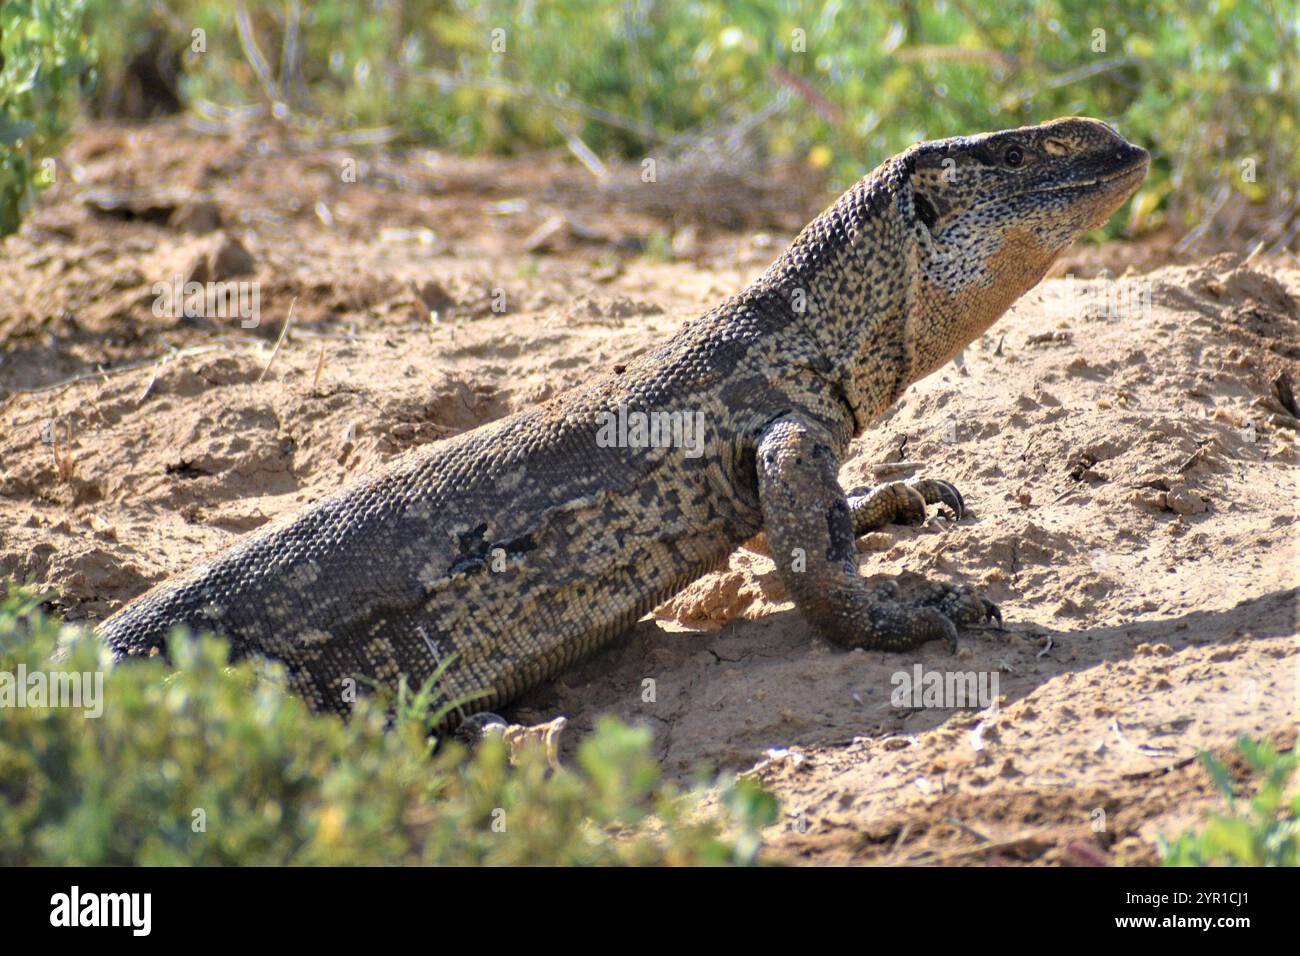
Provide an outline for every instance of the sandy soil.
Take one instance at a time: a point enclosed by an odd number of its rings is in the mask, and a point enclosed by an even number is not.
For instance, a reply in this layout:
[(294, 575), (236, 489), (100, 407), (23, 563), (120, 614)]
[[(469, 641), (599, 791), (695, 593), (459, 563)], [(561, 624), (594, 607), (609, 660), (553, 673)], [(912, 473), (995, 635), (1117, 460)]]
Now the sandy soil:
[[(606, 712), (652, 723), (666, 772), (684, 781), (698, 764), (754, 772), (780, 795), (790, 818), (771, 834), (777, 854), (799, 862), (1152, 863), (1157, 833), (1178, 833), (1216, 803), (1195, 755), (1202, 747), (1222, 752), (1241, 733), (1294, 745), (1297, 712), (1300, 458), (1297, 422), (1271, 384), (1281, 372), (1300, 383), (1300, 269), (1294, 259), (1181, 261), (1159, 242), (1077, 250), (955, 364), (916, 386), (857, 443), (842, 475), (847, 486), (921, 473), (961, 486), (972, 512), (960, 523), (939, 512), (920, 527), (890, 527), (861, 541), (863, 575), (917, 574), (976, 585), (1003, 606), (1005, 629), (967, 629), (956, 658), (935, 644), (909, 655), (837, 651), (803, 624), (757, 542), (635, 627), (627, 636), (513, 708), (519, 721), (569, 716), (568, 749)], [(22, 234), (4, 241), (0, 274), (0, 573), (47, 588), (69, 619), (99, 620), (150, 585), (413, 446), (474, 427), (553, 394), (646, 349), (763, 270), (808, 210), (766, 213), (737, 233), (583, 186), (585, 173), (554, 157), (474, 162), (427, 154), (369, 155), (346, 182), (347, 149), (295, 149), (272, 134), (201, 135), (182, 123), (88, 130), (70, 148), (58, 182)], [(260, 322), (156, 314), (154, 284), (197, 275), (258, 283)], [(894, 706), (898, 674), (967, 672), (998, 684), (989, 707)], [(293, 301), (293, 325), (270, 361)]]

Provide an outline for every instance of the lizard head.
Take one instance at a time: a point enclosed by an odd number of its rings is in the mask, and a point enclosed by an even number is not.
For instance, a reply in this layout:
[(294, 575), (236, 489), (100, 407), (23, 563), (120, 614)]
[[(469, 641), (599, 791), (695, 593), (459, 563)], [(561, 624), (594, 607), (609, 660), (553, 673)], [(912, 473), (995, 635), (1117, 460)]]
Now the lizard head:
[(1150, 155), (1098, 120), (1072, 117), (1023, 128), (916, 144), (899, 157), (904, 171), (911, 207), (910, 227), (916, 242), (918, 283), (909, 324), (913, 381), (943, 364), (991, 325), (1014, 301), (1040, 281), (1057, 256), (1077, 238), (1104, 223), (1140, 185), (1146, 174)]

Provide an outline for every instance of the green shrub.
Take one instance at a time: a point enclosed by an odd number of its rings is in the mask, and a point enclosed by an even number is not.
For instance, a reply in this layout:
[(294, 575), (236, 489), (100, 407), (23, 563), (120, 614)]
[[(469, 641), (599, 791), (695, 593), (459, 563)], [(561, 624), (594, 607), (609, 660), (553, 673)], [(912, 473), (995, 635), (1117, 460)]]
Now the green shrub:
[(1294, 790), (1288, 795), (1288, 785), (1300, 761), (1295, 751), (1280, 754), (1267, 743), (1240, 738), (1238, 747), (1253, 774), (1252, 786), (1257, 792), (1243, 804), (1235, 795), (1232, 777), (1225, 766), (1210, 753), (1201, 753), (1201, 759), (1228, 804), (1229, 814), (1214, 814), (1200, 833), (1188, 831), (1172, 843), (1161, 837), (1159, 843), (1164, 864), (1174, 866), (1201, 866), (1221, 864), (1253, 866), (1295, 866), (1300, 864), (1300, 793)]
[(4, 5), (6, 21), (31, 22), (18, 72), (29, 70), (34, 50), (47, 50), (59, 68), (41, 73), (42, 99), (6, 102), (7, 129), (43, 122), (43, 103), (56, 103), (60, 130), (88, 48), (74, 29), (81, 10), (98, 48), (99, 106), (109, 105), (135, 57), (167, 55), (180, 63), (179, 98), (220, 117), (222, 107), (249, 107), (320, 134), (381, 125), (393, 139), (477, 152), (514, 152), (561, 145), (574, 134), (602, 155), (669, 156), (715, 132), (713, 151), (725, 150), (737, 124), (759, 115), (752, 150), (801, 156), (832, 173), (832, 188), (846, 186), (875, 163), (918, 139), (1036, 122), (1066, 113), (1099, 116), (1154, 153), (1149, 183), (1107, 230), (1208, 226), (1234, 192), (1251, 204), (1252, 215), (1226, 214), (1224, 228), (1286, 244), (1300, 175), (1300, 25), (1288, 0), (1230, 0), (1190, 7), (1179, 0), (1019, 0), (993, 5), (917, 0), (854, 4), (807, 0), (549, 0), (413, 0), (385, 4), (351, 0), (247, 0), (12, 0)]
[[(454, 146), (469, 151), (515, 151), (562, 144), (572, 131), (599, 153), (638, 157), (668, 153), (684, 145), (676, 138), (758, 115), (782, 97), (787, 105), (758, 126), (759, 150), (806, 155), (813, 165), (830, 165), (836, 187), (845, 187), (872, 165), (918, 139), (1031, 123), (1067, 113), (1107, 118), (1155, 154), (1151, 179), (1133, 203), (1130, 225), (1149, 229), (1173, 212), (1176, 226), (1196, 226), (1226, 186), (1273, 215), (1286, 215), (1300, 177), (1300, 27), (1288, 2), (1226, 0), (1201, 9), (1173, 0), (1019, 0), (995, 5), (899, 0), (866, 5), (787, 0), (737, 4), (728, 0), (557, 0), (542, 4), (505, 0), (411, 0), (397, 5), (328, 0), (300, 5), (274, 0), (248, 2), (247, 35), (241, 38), (233, 5), (213, 0), (172, 0), (167, 18), (145, 0), (91, 0), (115, 11), (102, 20), (103, 48), (122, 49), (121, 37), (163, 31), (186, 56), (185, 93), (189, 102), (261, 103), (286, 120), (313, 118), (337, 126), (386, 126), (401, 139)], [(205, 53), (192, 53), (190, 30), (204, 30)]]
[(527, 752), (513, 768), (500, 741), (488, 741), (470, 757), (454, 744), (434, 753), (417, 695), (407, 695), (390, 721), (379, 707), (364, 703), (350, 721), (310, 713), (283, 689), (282, 672), (266, 664), (226, 666), (226, 647), (215, 639), (172, 638), (173, 671), (158, 658), (105, 669), (104, 650), (90, 633), (41, 614), (38, 597), (17, 590), (0, 604), (0, 680), (25, 672), (102, 673), (102, 714), (88, 717), (89, 696), (78, 707), (0, 706), (0, 865), (213, 864), (744, 864), (755, 860), (759, 829), (775, 820), (775, 802), (750, 782), (728, 783), (723, 790), (729, 821), (704, 815), (694, 798), (663, 785), (647, 731), (606, 720), (579, 748), (576, 769), (551, 772), (542, 753)]
[(35, 190), (52, 182), (56, 173), (52, 161), (67, 135), (76, 112), (93, 58), (91, 38), (83, 31), (84, 0), (6, 0), (0, 6), (0, 237), (16, 231)]

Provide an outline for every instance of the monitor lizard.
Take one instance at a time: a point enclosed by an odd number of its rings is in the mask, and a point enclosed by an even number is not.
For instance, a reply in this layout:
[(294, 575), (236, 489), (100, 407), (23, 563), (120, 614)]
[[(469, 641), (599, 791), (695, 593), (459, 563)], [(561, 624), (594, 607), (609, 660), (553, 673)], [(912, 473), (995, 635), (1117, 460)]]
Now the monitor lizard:
[(1036, 283), (1073, 240), (1104, 223), (1145, 179), (1149, 156), (1101, 121), (1072, 117), (1016, 129), (919, 143), (880, 164), (810, 223), (759, 278), (635, 361), (506, 418), (408, 452), (374, 474), (248, 535), (224, 551), (138, 597), (100, 625), (98, 632), (120, 657), (153, 653), (177, 625), (229, 638), (233, 658), (258, 654), (286, 663), (292, 685), (314, 708), (347, 713), (364, 683), (422, 685), (441, 667), (436, 700), (451, 706), (445, 729), (513, 699), (626, 630), (648, 611), (727, 559), (734, 548), (762, 531), (783, 582), (808, 623), (837, 646), (903, 652), (935, 639), (956, 648), (957, 626), (998, 617), (998, 608), (971, 588), (935, 583), (927, 598), (906, 603), (889, 587), (870, 589), (858, 572), (855, 537), (886, 523), (924, 520), (926, 505), (945, 504), (960, 518), (966, 507), (956, 487), (935, 477), (896, 481), (846, 494), (837, 477), (851, 440), (916, 382), (954, 358)]

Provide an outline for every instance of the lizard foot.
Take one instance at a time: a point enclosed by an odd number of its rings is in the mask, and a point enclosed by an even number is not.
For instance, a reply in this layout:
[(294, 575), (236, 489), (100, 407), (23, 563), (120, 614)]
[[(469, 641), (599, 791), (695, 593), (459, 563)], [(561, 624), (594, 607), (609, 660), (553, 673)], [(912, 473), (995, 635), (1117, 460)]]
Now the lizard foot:
[(467, 716), (456, 728), (454, 732), (454, 738), (462, 744), (468, 747), (473, 747), (486, 737), (490, 735), (501, 735), (509, 725), (505, 719), (494, 713), (484, 711)]
[(925, 521), (927, 505), (945, 504), (959, 520), (965, 515), (964, 499), (955, 486), (948, 482), (929, 478), (914, 478), (906, 481), (894, 481), (875, 486), (856, 488), (846, 494), (856, 536), (891, 523), (918, 525)]
[[(971, 587), (950, 585), (938, 582), (924, 582), (924, 594), (918, 599), (908, 600), (894, 580), (886, 579), (871, 586), (870, 633), (861, 643), (864, 648), (894, 651), (908, 650), (932, 640), (943, 640), (954, 654), (958, 646), (958, 626), (977, 624), (992, 620), (1001, 625), (1002, 619), (999, 607)], [(905, 590), (915, 596), (914, 585), (909, 583)]]
[(955, 624), (977, 624), (995, 620), (1000, 627), (1002, 623), (1002, 614), (997, 604), (989, 600), (977, 591), (965, 585), (955, 586), (938, 582), (931, 582), (929, 586), (930, 593), (918, 602), (918, 606), (937, 609), (948, 619)]
[(504, 740), (512, 765), (517, 765), (524, 750), (535, 747), (542, 749), (552, 770), (560, 770), (558, 753), (560, 735), (567, 725), (567, 718), (561, 716), (545, 723), (529, 726), (509, 723), (498, 715), (488, 712), (483, 712), (469, 716), (460, 724), (455, 732), (455, 739), (472, 748), (488, 736), (497, 736)]
[(863, 648), (891, 651), (899, 651), (911, 649), (933, 640), (942, 640), (947, 644), (951, 653), (955, 653), (958, 645), (958, 631), (953, 621), (935, 607), (907, 604), (888, 598), (881, 599), (885, 589), (881, 589), (869, 610), (870, 628), (868, 635), (860, 644)]

